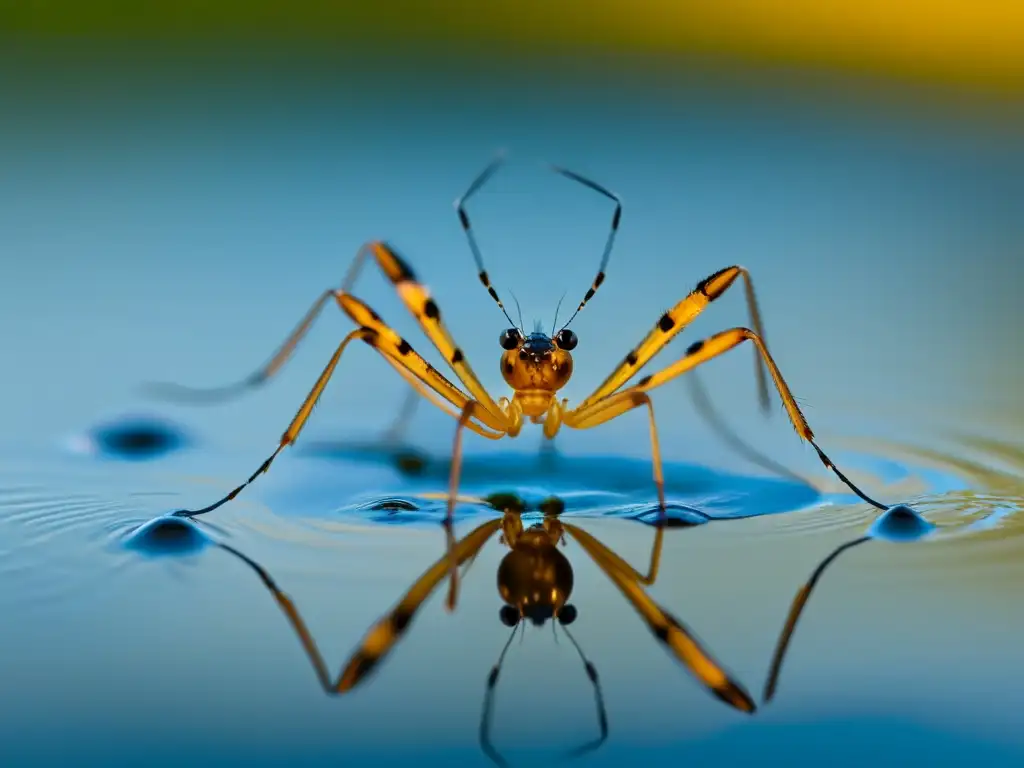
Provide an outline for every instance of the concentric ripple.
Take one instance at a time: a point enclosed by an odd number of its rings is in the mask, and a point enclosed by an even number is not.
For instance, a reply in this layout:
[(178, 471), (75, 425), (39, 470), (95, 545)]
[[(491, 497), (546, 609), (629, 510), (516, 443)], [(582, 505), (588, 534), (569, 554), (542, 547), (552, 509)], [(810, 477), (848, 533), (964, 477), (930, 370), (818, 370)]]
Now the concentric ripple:
[(3, 605), (42, 606), (85, 598), (87, 603), (100, 599), (114, 586), (128, 582), (114, 578), (138, 563), (140, 554), (148, 559), (161, 554), (180, 556), (200, 551), (211, 535), (227, 535), (213, 520), (198, 527), (186, 520), (182, 526), (166, 520), (162, 512), (181, 498), (176, 494), (142, 489), (169, 482), (163, 473), (127, 474), (123, 467), (104, 463), (83, 464), (66, 456), (51, 455), (0, 464), (0, 582), (17, 587), (3, 590)]
[(132, 511), (123, 504), (88, 490), (88, 483), (67, 482), (68, 478), (50, 478), (47, 473), (19, 471), (0, 475), (0, 581), (18, 588), (4, 590), (7, 604), (33, 604), (67, 598), (91, 590), (121, 564), (98, 561), (92, 545), (105, 538), (107, 529), (116, 521), (125, 519)]

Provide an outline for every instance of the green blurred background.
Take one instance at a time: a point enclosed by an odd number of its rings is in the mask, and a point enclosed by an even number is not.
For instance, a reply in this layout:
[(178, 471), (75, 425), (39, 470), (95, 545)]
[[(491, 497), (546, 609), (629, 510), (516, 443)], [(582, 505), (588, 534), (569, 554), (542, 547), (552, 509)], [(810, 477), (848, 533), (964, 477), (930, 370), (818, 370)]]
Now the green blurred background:
[(1010, 97), (1019, 96), (1024, 88), (1024, 8), (1012, 0), (950, 0), (891, 2), (867, 0), (821, 3), (810, 0), (722, 0), (713, 3), (690, 0), (565, 0), (561, 2), (476, 2), (449, 0), (360, 3), (330, 2), (156, 2), (41, 0), (33, 2), (5, 2), (0, 5), (0, 27), (8, 38), (49, 39), (69, 44), (79, 41), (224, 45), (228, 43), (289, 43), (336, 53), (341, 48), (377, 56), (376, 65), (411, 53), (446, 54), (459, 50), (479, 54), (516, 56), (519, 64), (526, 53), (565, 56), (621, 54), (636, 58), (710, 56), (727, 65), (748, 66), (768, 63), (812, 69), (850, 71)]

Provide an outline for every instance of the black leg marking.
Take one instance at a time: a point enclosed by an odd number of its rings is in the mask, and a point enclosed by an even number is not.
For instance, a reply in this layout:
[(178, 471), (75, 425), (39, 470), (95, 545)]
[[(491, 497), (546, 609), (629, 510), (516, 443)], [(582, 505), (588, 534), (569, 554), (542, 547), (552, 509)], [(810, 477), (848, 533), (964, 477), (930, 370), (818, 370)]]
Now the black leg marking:
[(467, 213), (464, 206), (468, 199), (484, 185), (498, 169), (504, 160), (503, 154), (499, 154), (472, 182), (466, 192), (455, 201), (455, 206), (477, 268), (479, 280), (487, 290), (489, 295), (497, 304), (512, 326), (514, 325), (497, 293), (491, 284), (489, 276), (484, 266), (481, 252), (478, 245)]
[(575, 311), (563, 327), (567, 327), (575, 317), (592, 298), (605, 279), (607, 267), (621, 220), (622, 212), (622, 204), (620, 198), (601, 185), (568, 169), (553, 166), (552, 170), (569, 179), (581, 184), (613, 201), (616, 206), (612, 217), (611, 226), (596, 276), (587, 292)]

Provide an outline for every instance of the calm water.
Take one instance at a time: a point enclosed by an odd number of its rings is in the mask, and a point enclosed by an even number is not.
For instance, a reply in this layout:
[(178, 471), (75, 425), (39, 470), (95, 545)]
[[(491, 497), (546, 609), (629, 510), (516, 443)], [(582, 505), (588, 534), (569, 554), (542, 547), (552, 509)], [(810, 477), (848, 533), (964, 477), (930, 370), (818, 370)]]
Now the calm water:
[[(435, 595), (373, 678), (344, 698), (325, 696), (293, 630), (254, 572), (214, 543), (223, 542), (259, 562), (296, 604), (334, 675), (370, 627), (444, 550), (438, 504), (418, 496), (444, 490), (453, 422), (424, 403), (407, 434), (428, 465), (414, 477), (368, 449), (402, 406), (405, 384), (367, 349), (347, 353), (300, 443), (243, 494), (183, 538), (145, 539), (148, 523), (176, 509), (207, 505), (250, 474), (270, 452), (348, 324), (328, 310), (288, 366), (265, 387), (217, 407), (184, 407), (144, 398), (139, 385), (159, 379), (206, 387), (236, 381), (262, 363), (324, 288), (337, 284), (360, 242), (385, 236), (399, 246), (434, 292), (450, 328), (485, 383), (497, 392), (500, 315), (478, 283), (451, 202), (499, 147), (510, 148), (509, 165), (472, 204), (473, 222), (498, 291), (519, 297), (525, 321), (551, 322), (560, 295), (573, 304), (592, 280), (611, 212), (606, 201), (543, 171), (547, 159), (591, 175), (621, 194), (627, 207), (606, 284), (573, 325), (581, 340), (567, 397), (584, 398), (665, 310), (709, 272), (739, 262), (753, 273), (772, 349), (826, 451), (873, 496), (910, 504), (937, 528), (912, 542), (877, 540), (842, 555), (818, 586), (796, 631), (774, 700), (749, 718), (711, 697), (656, 641), (621, 595), (572, 539), (574, 636), (600, 673), (611, 736), (586, 764), (723, 764), (776, 757), (789, 765), (1018, 764), (1024, 758), (1020, 588), (1024, 581), (1024, 461), (1019, 286), (1023, 277), (1024, 121), (1019, 110), (916, 102), (913, 94), (875, 94), (831, 84), (688, 79), (679, 87), (619, 79), (547, 83), (436, 74), (356, 76), (353, 68), (124, 61), (9, 54), (0, 137), (0, 241), (6, 256), (0, 295), (5, 360), (0, 486), (2, 596), (0, 757), (5, 765), (489, 764), (477, 741), (487, 676), (507, 638), (493, 575), (506, 549), (492, 539), (469, 570), (455, 614)], [(729, 427), (788, 474), (751, 462), (698, 417), (685, 384), (671, 383), (655, 395), (673, 517), (653, 598), (687, 624), (759, 702), (773, 647), (796, 590), (829, 551), (869, 530), (878, 514), (827, 475), (775, 405), (767, 420), (758, 411), (747, 349), (710, 363), (700, 377)], [(641, 567), (654, 534), (646, 418), (636, 413), (589, 432), (559, 435), (557, 457), (539, 457), (539, 432), (496, 444), (468, 437), (465, 494), (514, 492), (533, 505), (553, 493), (567, 501), (566, 516)], [(508, 653), (494, 699), (493, 740), (512, 764), (543, 761), (598, 734), (592, 688), (567, 637), (529, 627)], [(367, 273), (357, 291), (422, 350), (428, 349), (383, 278)], [(747, 320), (738, 289), (695, 321), (685, 343)], [(494, 512), (470, 503), (459, 508), (459, 534)], [(124, 439), (139, 424), (167, 439)], [(416, 509), (379, 509), (386, 498)]]

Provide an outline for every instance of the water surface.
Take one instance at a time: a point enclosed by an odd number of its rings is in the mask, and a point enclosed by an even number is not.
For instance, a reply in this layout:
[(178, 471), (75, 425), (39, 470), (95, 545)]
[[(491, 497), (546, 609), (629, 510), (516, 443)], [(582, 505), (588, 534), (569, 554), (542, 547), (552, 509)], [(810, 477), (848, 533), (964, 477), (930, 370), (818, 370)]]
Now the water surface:
[[(909, 504), (937, 528), (911, 542), (884, 535), (841, 556), (818, 585), (795, 634), (774, 701), (749, 718), (711, 697), (660, 646), (595, 564), (570, 542), (578, 617), (571, 629), (601, 677), (611, 736), (586, 764), (718, 764), (774, 758), (789, 765), (1020, 764), (1024, 673), (1018, 592), (1024, 577), (1020, 315), (1024, 130), (1004, 113), (955, 114), (838, 98), (781, 83), (687, 83), (676, 91), (614, 80), (604, 89), (505, 80), (483, 88), (422, 73), (360, 80), (330, 68), (182, 68), (159, 61), (124, 68), (71, 59), (23, 68), (0, 138), (0, 233), (12, 260), (0, 285), (6, 368), (0, 469), (1, 753), (5, 765), (487, 764), (476, 737), (487, 676), (507, 637), (493, 575), (505, 550), (494, 538), (469, 570), (455, 614), (435, 595), (373, 678), (346, 697), (325, 696), (294, 633), (254, 571), (215, 544), (222, 541), (260, 563), (297, 605), (334, 673), (372, 625), (443, 551), (440, 503), (419, 496), (444, 490), (453, 422), (425, 405), (406, 434), (428, 462), (420, 475), (401, 474), (384, 454), (352, 449), (375, 441), (400, 409), (405, 384), (365, 348), (346, 357), (298, 445), (243, 494), (192, 529), (166, 530), (140, 542), (139, 529), (173, 510), (207, 505), (249, 475), (270, 452), (348, 325), (328, 311), (286, 368), (265, 387), (218, 407), (187, 407), (145, 399), (138, 385), (160, 379), (207, 387), (237, 380), (261, 364), (323, 289), (337, 284), (361, 241), (385, 236), (400, 245), (432, 289), (465, 353), (489, 387), (499, 385), (497, 336), (506, 323), (479, 285), (450, 202), (499, 146), (511, 148), (509, 166), (471, 211), (496, 287), (519, 296), (525, 319), (550, 322), (559, 296), (585, 293), (607, 232), (608, 203), (546, 173), (535, 160), (554, 160), (599, 178), (627, 201), (607, 283), (573, 325), (581, 340), (568, 398), (583, 399), (659, 317), (703, 276), (734, 262), (754, 274), (772, 350), (829, 454), (875, 497)], [(757, 699), (791, 599), (818, 562), (838, 545), (870, 531), (878, 512), (844, 490), (791, 431), (780, 408), (758, 413), (748, 349), (709, 364), (701, 379), (729, 426), (790, 475), (750, 462), (700, 420), (682, 383), (658, 390), (656, 403), (673, 517), (653, 597), (689, 626)], [(545, 464), (536, 431), (499, 445), (468, 438), (464, 494), (515, 493), (532, 506), (558, 495), (571, 519), (641, 567), (654, 537), (647, 420), (636, 413), (589, 432), (559, 436), (559, 455)], [(597, 735), (592, 689), (573, 647), (546, 627), (511, 646), (494, 699), (494, 740), (514, 765), (547, 758)], [(358, 292), (422, 350), (428, 349), (383, 279), (367, 274)], [(727, 296), (695, 322), (686, 342), (746, 321), (740, 296)], [(457, 533), (496, 513), (482, 504), (459, 505)], [(380, 509), (389, 498), (416, 509)]]

